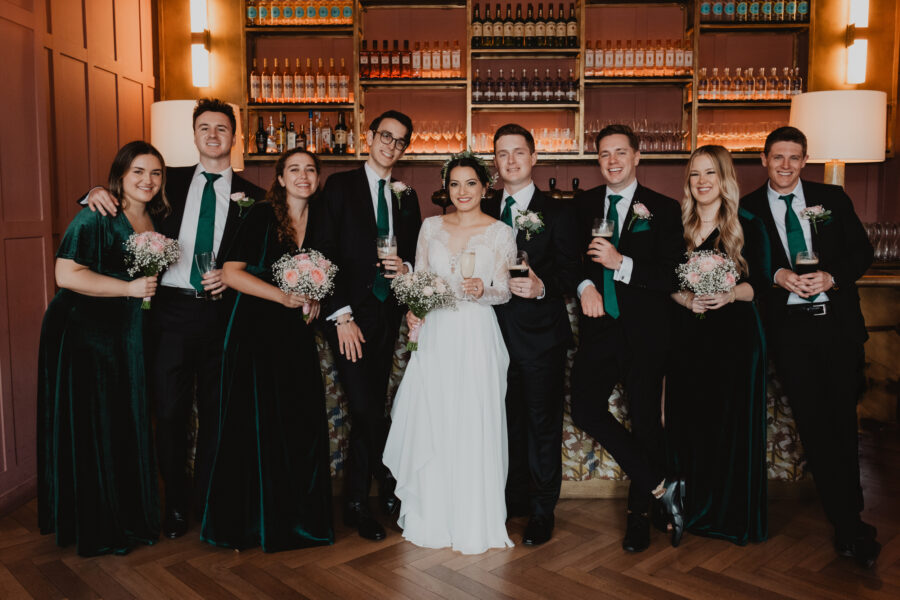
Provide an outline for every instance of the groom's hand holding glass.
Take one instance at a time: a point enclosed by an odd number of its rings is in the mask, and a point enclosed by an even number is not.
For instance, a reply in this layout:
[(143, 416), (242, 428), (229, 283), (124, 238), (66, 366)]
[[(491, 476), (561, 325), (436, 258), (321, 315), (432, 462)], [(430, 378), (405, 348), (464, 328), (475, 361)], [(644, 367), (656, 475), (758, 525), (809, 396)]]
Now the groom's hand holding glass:
[(516, 257), (510, 262), (509, 267), (510, 276), (509, 285), (510, 292), (514, 295), (528, 299), (537, 298), (543, 295), (545, 290), (544, 284), (528, 265), (528, 254), (524, 251), (518, 251)]

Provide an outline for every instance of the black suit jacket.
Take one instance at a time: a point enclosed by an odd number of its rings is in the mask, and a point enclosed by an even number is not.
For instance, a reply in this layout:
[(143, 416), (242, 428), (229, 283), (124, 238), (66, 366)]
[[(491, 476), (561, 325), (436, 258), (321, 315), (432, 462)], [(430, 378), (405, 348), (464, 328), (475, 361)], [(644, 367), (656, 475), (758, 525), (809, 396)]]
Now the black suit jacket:
[[(364, 166), (353, 170), (332, 174), (326, 182), (321, 198), (315, 229), (320, 251), (339, 266), (333, 295), (325, 301), (324, 314), (327, 315), (345, 306), (350, 306), (355, 312), (359, 305), (373, 297), (372, 290), (378, 262), (376, 247), (377, 230), (376, 217)], [(414, 263), (416, 247), (421, 218), (417, 194), (411, 188), (399, 200), (393, 195), (391, 203), (394, 233), (398, 243), (398, 255), (406, 262)]]
[[(621, 321), (629, 340), (640, 346), (660, 348), (669, 329), (670, 295), (676, 288), (675, 269), (684, 253), (683, 229), (679, 204), (674, 200), (639, 184), (623, 223), (618, 245), (619, 252), (633, 260), (633, 268), (629, 284), (616, 281), (615, 286)], [(606, 189), (604, 184), (577, 196), (578, 221), (582, 252), (582, 275), (580, 280), (589, 279), (593, 281), (598, 291), (603, 294), (603, 267), (589, 258), (585, 253), (592, 239), (591, 230), (594, 218), (603, 218)], [(634, 203), (643, 203), (651, 213), (647, 229), (636, 220), (631, 224)], [(582, 313), (580, 321), (582, 334), (589, 336), (598, 329), (600, 319), (585, 317)]]
[[(812, 249), (819, 254), (819, 269), (829, 273), (835, 278), (836, 286), (826, 292), (835, 315), (845, 333), (852, 339), (862, 343), (868, 338), (860, 306), (858, 290), (855, 282), (861, 277), (873, 262), (874, 250), (848, 196), (841, 187), (801, 180), (803, 194), (808, 207), (819, 205), (832, 212), (829, 221), (818, 223), (812, 230)], [(765, 223), (770, 242), (773, 274), (783, 267), (789, 271), (792, 267), (777, 231), (767, 195), (768, 183), (741, 199), (741, 207), (757, 216)], [(763, 290), (758, 295), (764, 322), (770, 333), (777, 333), (779, 324), (786, 316), (789, 291), (774, 285)]]
[[(523, 298), (513, 295), (508, 303), (494, 306), (511, 357), (518, 361), (534, 360), (560, 344), (571, 344), (572, 334), (565, 305), (565, 296), (574, 296), (579, 274), (579, 252), (575, 232), (574, 210), (567, 202), (551, 200), (536, 188), (527, 210), (541, 214), (546, 229), (527, 240), (525, 231), (519, 231), (516, 238), (517, 248), (528, 253), (530, 267), (545, 284), (545, 295), (541, 300)], [(482, 201), (482, 211), (499, 220), (501, 212), (502, 194), (495, 194), (495, 198)]]

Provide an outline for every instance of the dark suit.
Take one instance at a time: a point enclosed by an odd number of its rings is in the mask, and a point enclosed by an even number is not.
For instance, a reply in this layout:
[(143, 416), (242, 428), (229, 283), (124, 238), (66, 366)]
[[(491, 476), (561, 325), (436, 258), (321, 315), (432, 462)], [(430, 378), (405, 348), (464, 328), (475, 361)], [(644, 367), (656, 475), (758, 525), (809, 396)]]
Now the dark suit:
[[(527, 240), (525, 231), (519, 231), (516, 240), (518, 249), (527, 251), (531, 268), (546, 286), (543, 299), (526, 299), (513, 295), (508, 303), (494, 306), (510, 357), (506, 403), (509, 447), (509, 469), (507, 481), (507, 504), (513, 513), (528, 511), (535, 516), (552, 516), (561, 490), (561, 445), (566, 348), (572, 344), (572, 335), (565, 304), (565, 296), (574, 294), (579, 273), (578, 250), (575, 232), (574, 212), (571, 206), (560, 201), (553, 201), (536, 189), (527, 210), (542, 214), (545, 229)], [(498, 193), (496, 198), (482, 202), (484, 212), (496, 218), (500, 217), (502, 199)]]
[[(817, 316), (787, 305), (789, 292), (777, 285), (764, 289), (758, 295), (770, 353), (791, 405), (809, 465), (826, 512), (840, 539), (855, 537), (862, 505), (858, 460), (858, 445), (856, 413), (864, 356), (863, 344), (867, 338), (856, 282), (872, 263), (874, 252), (850, 199), (841, 187), (802, 181), (803, 194), (808, 207), (819, 205), (832, 212), (830, 219), (811, 228), (812, 248), (819, 256), (819, 269), (834, 276), (836, 286), (827, 291), (827, 314)], [(770, 238), (773, 274), (782, 268), (790, 270), (791, 266), (775, 224), (765, 185), (740, 200), (742, 207), (761, 218), (765, 224)]]
[[(373, 201), (364, 166), (357, 169), (330, 175), (324, 187), (316, 230), (321, 236), (320, 251), (339, 266), (334, 294), (324, 302), (323, 314), (328, 315), (345, 306), (351, 306), (354, 318), (366, 341), (363, 345), (363, 357), (353, 364), (340, 353), (336, 329), (332, 323), (325, 323), (326, 332), (334, 354), (341, 383), (348, 401), (351, 423), (347, 472), (347, 499), (354, 502), (362, 501), (367, 497), (372, 475), (382, 483), (388, 474), (381, 460), (388, 427), (385, 411), (388, 384), (402, 311), (392, 294), (383, 303), (372, 293), (377, 269), (376, 237), (377, 229)], [(393, 231), (398, 243), (398, 254), (405, 262), (413, 262), (421, 219), (418, 198), (412, 189), (399, 200), (393, 195), (391, 201)]]
[[(235, 294), (227, 292), (223, 301), (213, 302), (174, 293), (162, 285), (153, 301), (151, 313), (152, 329), (148, 349), (151, 388), (156, 407), (157, 426), (156, 430), (157, 450), (160, 469), (166, 488), (166, 510), (178, 510), (186, 515), (190, 504), (202, 513), (218, 436), (219, 385), (224, 332)], [(166, 175), (166, 195), (173, 211), (159, 224), (159, 231), (169, 237), (177, 240), (181, 228), (187, 197), (196, 166), (168, 168)], [(188, 452), (187, 428), (196, 387), (199, 425), (194, 473), (193, 497), (185, 470)], [(218, 266), (225, 261), (241, 222), (237, 203), (229, 201), (228, 215), (217, 256)], [(242, 192), (259, 203), (264, 199), (265, 191), (233, 173), (231, 192)]]
[[(617, 250), (633, 260), (630, 283), (614, 282), (620, 315), (616, 320), (608, 315), (593, 319), (580, 314), (580, 342), (573, 369), (572, 415), (574, 423), (603, 445), (633, 481), (629, 493), (629, 510), (645, 514), (649, 506), (650, 492), (665, 478), (660, 417), (661, 388), (670, 340), (670, 294), (675, 288), (675, 267), (683, 253), (683, 232), (679, 205), (673, 200), (638, 184), (624, 219)], [(591, 240), (591, 228), (594, 218), (603, 218), (606, 186), (599, 186), (580, 195), (577, 199), (580, 247), (586, 250)], [(608, 411), (608, 397), (619, 380), (623, 383), (629, 406), (631, 433)], [(599, 293), (603, 294), (603, 267), (584, 254), (582, 279), (592, 279)], [(632, 220), (634, 203), (644, 203), (652, 216), (648, 221)]]

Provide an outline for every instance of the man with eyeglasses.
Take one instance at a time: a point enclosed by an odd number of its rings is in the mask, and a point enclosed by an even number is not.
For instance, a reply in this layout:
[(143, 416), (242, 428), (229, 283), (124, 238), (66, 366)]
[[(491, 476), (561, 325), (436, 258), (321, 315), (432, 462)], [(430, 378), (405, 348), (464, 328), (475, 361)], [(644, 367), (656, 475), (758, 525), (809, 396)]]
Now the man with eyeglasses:
[[(393, 493), (395, 482), (381, 461), (388, 428), (385, 407), (394, 349), (403, 312), (390, 291), (390, 279), (411, 270), (421, 221), (418, 199), (414, 191), (401, 185), (392, 186), (391, 171), (408, 146), (413, 129), (411, 118), (397, 111), (387, 111), (375, 119), (366, 133), (369, 155), (363, 167), (330, 175), (324, 187), (316, 230), (322, 241), (319, 249), (339, 266), (334, 293), (326, 302), (324, 310), (333, 326), (326, 329), (334, 353), (339, 377), (347, 399), (351, 421), (346, 478), (344, 521), (365, 539), (382, 540), (386, 532), (368, 507), (368, 495), (372, 476), (378, 481), (381, 506), (389, 516), (399, 512), (399, 502)], [(376, 237), (393, 236), (397, 239), (397, 254), (378, 260), (376, 248)]]

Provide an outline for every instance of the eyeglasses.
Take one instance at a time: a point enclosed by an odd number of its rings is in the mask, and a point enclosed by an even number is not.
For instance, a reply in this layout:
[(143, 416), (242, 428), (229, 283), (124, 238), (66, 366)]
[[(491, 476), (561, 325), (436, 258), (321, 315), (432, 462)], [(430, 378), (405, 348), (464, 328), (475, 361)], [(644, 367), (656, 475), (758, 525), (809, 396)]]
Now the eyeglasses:
[(382, 130), (376, 132), (383, 144), (390, 146), (395, 146), (398, 151), (403, 151), (408, 147), (408, 142), (402, 138), (395, 138), (390, 132)]

